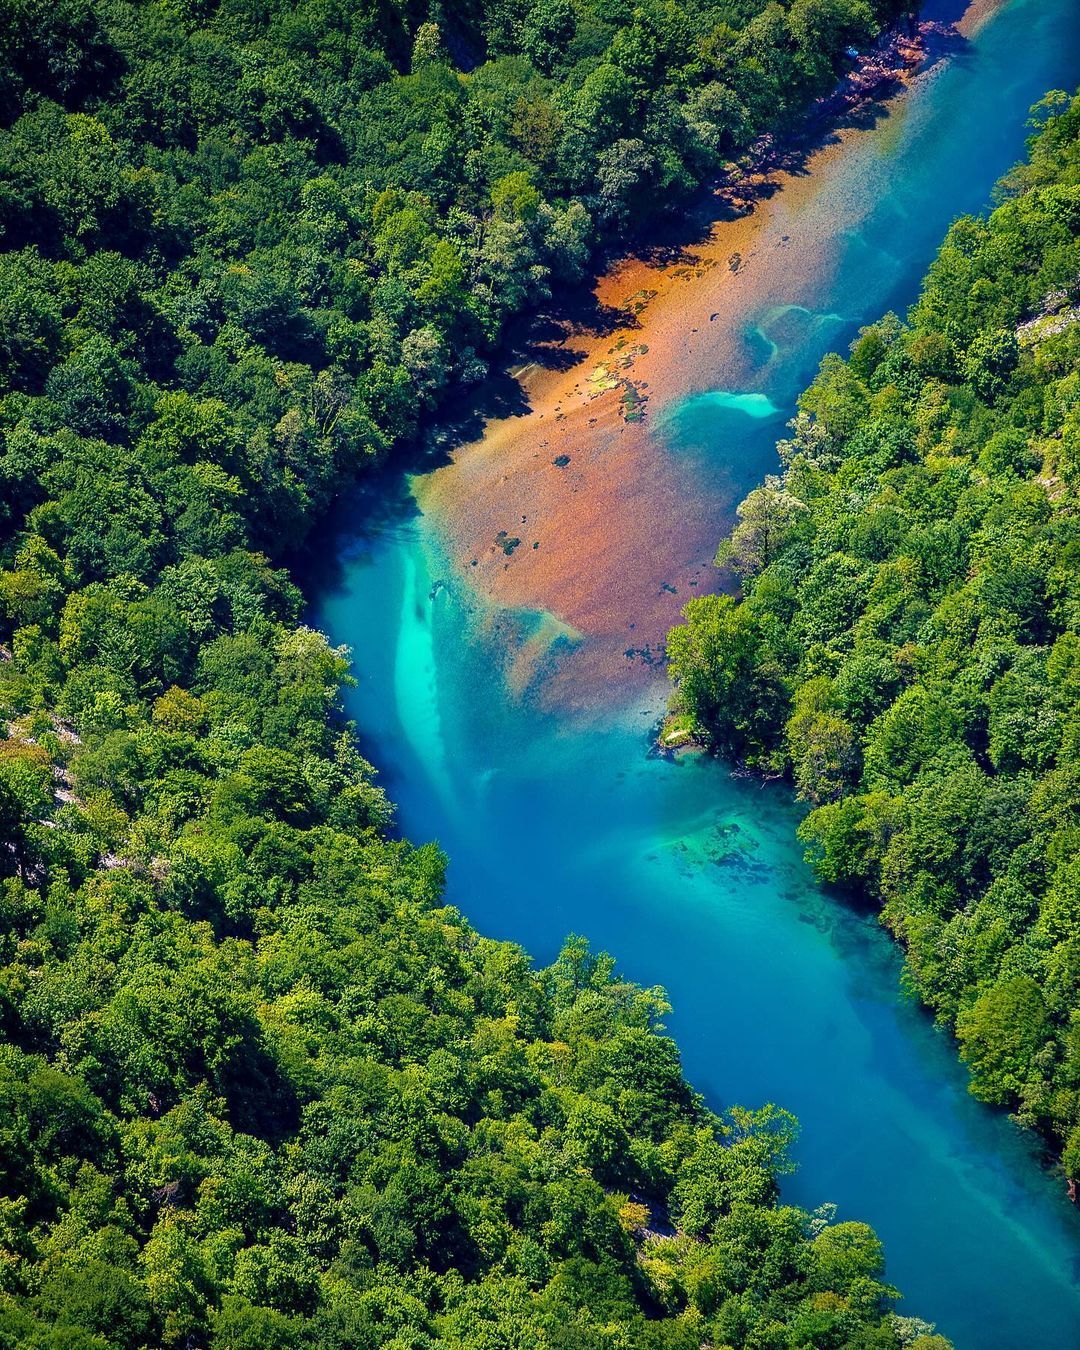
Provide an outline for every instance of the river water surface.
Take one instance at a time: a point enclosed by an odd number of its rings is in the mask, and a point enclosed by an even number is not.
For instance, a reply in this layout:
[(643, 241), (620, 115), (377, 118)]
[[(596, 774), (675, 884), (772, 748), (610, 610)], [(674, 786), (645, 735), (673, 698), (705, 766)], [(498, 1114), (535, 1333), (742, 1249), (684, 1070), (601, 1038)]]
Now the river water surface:
[[(886, 1242), (889, 1276), (906, 1294), (900, 1310), (934, 1320), (961, 1350), (1080, 1346), (1080, 1218), (1014, 1126), (971, 1100), (952, 1042), (900, 993), (900, 955), (874, 918), (814, 884), (793, 835), (798, 815), (788, 796), (697, 758), (674, 763), (650, 756), (650, 732), (665, 697), (661, 666), (650, 664), (662, 621), (713, 580), (705, 564), (741, 496), (776, 465), (774, 442), (825, 351), (844, 350), (861, 323), (909, 304), (951, 218), (986, 207), (994, 180), (1022, 155), (1027, 108), (1050, 87), (1072, 88), (1080, 77), (1080, 9), (1075, 0), (1018, 0), (989, 8), (872, 128), (850, 133), (762, 207), (760, 229), (736, 221), (741, 257), (723, 287), (699, 266), (676, 297), (660, 296), (645, 421), (626, 425), (610, 400), (587, 409), (597, 435), (574, 442), (569, 467), (552, 467), (564, 421), (551, 409), (540, 441), (540, 410), (500, 422), (431, 477), (410, 483), (392, 474), (343, 507), (337, 572), (317, 598), (315, 621), (352, 649), (359, 683), (348, 708), (413, 840), (437, 838), (450, 855), (449, 897), (483, 933), (516, 940), (545, 962), (572, 930), (613, 953), (626, 976), (668, 989), (687, 1075), (713, 1104), (779, 1102), (800, 1117), (799, 1172), (784, 1185), (788, 1198), (808, 1206), (835, 1201), (841, 1217), (869, 1220)], [(495, 477), (505, 488), (503, 528), (523, 541), (511, 554), (483, 534)], [(580, 507), (608, 490), (611, 497), (599, 523)], [(686, 333), (685, 359), (672, 359), (674, 331)], [(724, 235), (709, 244), (713, 259), (727, 256)]]

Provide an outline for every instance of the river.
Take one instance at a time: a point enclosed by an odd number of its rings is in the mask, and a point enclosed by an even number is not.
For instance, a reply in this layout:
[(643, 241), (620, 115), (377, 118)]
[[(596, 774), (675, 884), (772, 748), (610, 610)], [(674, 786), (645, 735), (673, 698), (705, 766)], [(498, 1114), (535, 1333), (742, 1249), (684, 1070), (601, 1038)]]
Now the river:
[[(951, 218), (986, 207), (994, 180), (1022, 155), (1027, 108), (1050, 87), (1073, 87), (1080, 72), (1080, 9), (1073, 0), (1018, 0), (981, 7), (873, 124), (847, 129), (746, 219), (725, 222), (673, 259), (619, 269), (599, 289), (605, 306), (644, 295), (639, 329), (562, 333), (564, 360), (521, 371), (519, 404), (435, 472), (411, 481), (391, 470), (343, 505), (312, 619), (353, 651), (358, 685), (348, 705), (411, 839), (437, 838), (450, 855), (449, 897), (484, 934), (516, 940), (545, 962), (571, 930), (614, 954), (624, 975), (667, 988), (687, 1075), (712, 1104), (779, 1102), (800, 1117), (799, 1172), (784, 1185), (788, 1199), (871, 1222), (887, 1245), (888, 1277), (905, 1292), (900, 1311), (932, 1319), (960, 1350), (1080, 1346), (1080, 1218), (1026, 1136), (969, 1097), (953, 1043), (900, 993), (901, 956), (872, 915), (815, 885), (793, 835), (799, 815), (789, 796), (698, 758), (672, 762), (650, 754), (650, 734), (666, 692), (655, 646), (685, 598), (715, 583), (707, 562), (740, 497), (776, 465), (775, 441), (824, 352), (845, 349), (860, 325), (909, 304)], [(624, 362), (646, 398), (644, 419), (627, 421), (621, 390), (603, 392)]]

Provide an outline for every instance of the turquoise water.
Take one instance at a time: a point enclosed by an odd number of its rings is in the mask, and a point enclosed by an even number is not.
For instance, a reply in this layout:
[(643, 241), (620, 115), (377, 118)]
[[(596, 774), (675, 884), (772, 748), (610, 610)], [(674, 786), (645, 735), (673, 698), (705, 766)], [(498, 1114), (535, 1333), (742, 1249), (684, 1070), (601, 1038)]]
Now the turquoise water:
[[(349, 706), (411, 838), (438, 838), (450, 855), (449, 896), (483, 932), (520, 941), (540, 960), (550, 959), (569, 930), (613, 952), (626, 975), (668, 988), (687, 1073), (713, 1103), (779, 1101), (800, 1117), (799, 1172), (784, 1188), (800, 1204), (837, 1203), (841, 1216), (870, 1220), (887, 1243), (889, 1275), (906, 1293), (900, 1310), (933, 1319), (961, 1350), (1080, 1346), (1080, 1219), (1019, 1131), (969, 1098), (953, 1046), (899, 992), (900, 957), (873, 917), (813, 883), (793, 837), (798, 813), (786, 795), (698, 758), (675, 763), (651, 756), (649, 732), (664, 694), (660, 682), (643, 698), (615, 687), (588, 718), (553, 713), (512, 697), (510, 663), (521, 651), (541, 650), (550, 668), (580, 639), (553, 616), (487, 610), (443, 555), (440, 539), (412, 505), (406, 483), (390, 475), (343, 507), (336, 575), (322, 587), (314, 617), (335, 639), (352, 646), (359, 682)], [(860, 324), (909, 302), (950, 218), (985, 204), (993, 181), (1022, 153), (1026, 108), (1050, 86), (1074, 85), (1080, 72), (1080, 15), (1074, 0), (1017, 0), (830, 168), (822, 191), (789, 225), (820, 235), (820, 264), (808, 275), (775, 256), (767, 295), (740, 335), (740, 359), (715, 372), (714, 386), (672, 407), (649, 409), (658, 453), (676, 455), (692, 467), (721, 534), (740, 496), (776, 466), (774, 443), (823, 352), (845, 347)]]
[(691, 419), (707, 428), (714, 428), (718, 420), (727, 413), (738, 413), (754, 421), (780, 417), (786, 410), (777, 406), (767, 394), (760, 392), (747, 392), (739, 393), (723, 390), (715, 390), (692, 396), (673, 408), (674, 417), (667, 420), (669, 427), (672, 421), (683, 423)]

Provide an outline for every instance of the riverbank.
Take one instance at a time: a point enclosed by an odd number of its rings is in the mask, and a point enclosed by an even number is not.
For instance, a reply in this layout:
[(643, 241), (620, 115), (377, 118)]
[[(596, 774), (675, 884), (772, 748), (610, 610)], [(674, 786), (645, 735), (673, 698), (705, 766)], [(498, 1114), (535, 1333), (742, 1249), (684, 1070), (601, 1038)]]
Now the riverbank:
[[(675, 403), (710, 390), (720, 369), (739, 391), (761, 383), (762, 363), (752, 318), (766, 300), (798, 322), (807, 291), (822, 287), (836, 226), (854, 229), (867, 208), (864, 184), (844, 170), (854, 154), (881, 138), (889, 120), (901, 114), (905, 92), (961, 50), (996, 6), (981, 1), (947, 24), (953, 6), (930, 7), (916, 34), (895, 32), (821, 108), (813, 134), (798, 147), (759, 146), (756, 170), (717, 188), (693, 213), (681, 239), (615, 263), (598, 282), (582, 318), (572, 312), (543, 319), (528, 362), (514, 369), (524, 411), (489, 422), (482, 438), (457, 448), (450, 463), (415, 480), (416, 498), (456, 569), (485, 605), (507, 610), (542, 611), (580, 636), (555, 663), (532, 660), (517, 679), (523, 693), (586, 709), (605, 685), (647, 685), (662, 662), (664, 638), (688, 598), (716, 587), (712, 550), (729, 524), (701, 494), (692, 467), (669, 452), (667, 414)], [(731, 406), (734, 413), (774, 419), (777, 436), (784, 431), (779, 409), (767, 400)], [(814, 204), (823, 192), (834, 195), (828, 234), (814, 227)]]

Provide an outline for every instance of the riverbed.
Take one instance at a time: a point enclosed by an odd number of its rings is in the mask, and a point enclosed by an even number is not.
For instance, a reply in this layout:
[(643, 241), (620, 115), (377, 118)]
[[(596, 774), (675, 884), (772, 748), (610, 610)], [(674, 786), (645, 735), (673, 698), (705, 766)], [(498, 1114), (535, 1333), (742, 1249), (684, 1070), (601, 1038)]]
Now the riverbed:
[(958, 26), (889, 106), (829, 136), (815, 154), (762, 189), (752, 214), (693, 222), (678, 246), (611, 270), (585, 318), (553, 331), (508, 384), (507, 415), (490, 419), (482, 435), (447, 441), (446, 463), (411, 482), (393, 469), (341, 507), (335, 571), (316, 601), (314, 620), (353, 650), (358, 686), (348, 705), (411, 839), (437, 838), (450, 855), (449, 897), (483, 933), (519, 941), (539, 960), (550, 959), (569, 930), (612, 952), (626, 976), (668, 989), (687, 1074), (713, 1104), (778, 1102), (800, 1116), (799, 1171), (784, 1187), (792, 1201), (871, 1221), (887, 1245), (889, 1277), (906, 1293), (901, 1311), (933, 1319), (961, 1350), (1080, 1346), (1080, 1218), (1026, 1136), (970, 1098), (952, 1042), (900, 993), (900, 955), (872, 915), (815, 885), (793, 836), (798, 814), (788, 795), (699, 758), (675, 763), (652, 755), (650, 733), (665, 698), (662, 636), (688, 597), (717, 585), (710, 558), (742, 495), (776, 467), (775, 442), (824, 352), (844, 349), (862, 324), (909, 304), (951, 218), (986, 207), (994, 181), (1022, 154), (1027, 108), (1050, 87), (1074, 87), (1080, 72), (1080, 14), (1074, 0), (1014, 0), (956, 15)]

